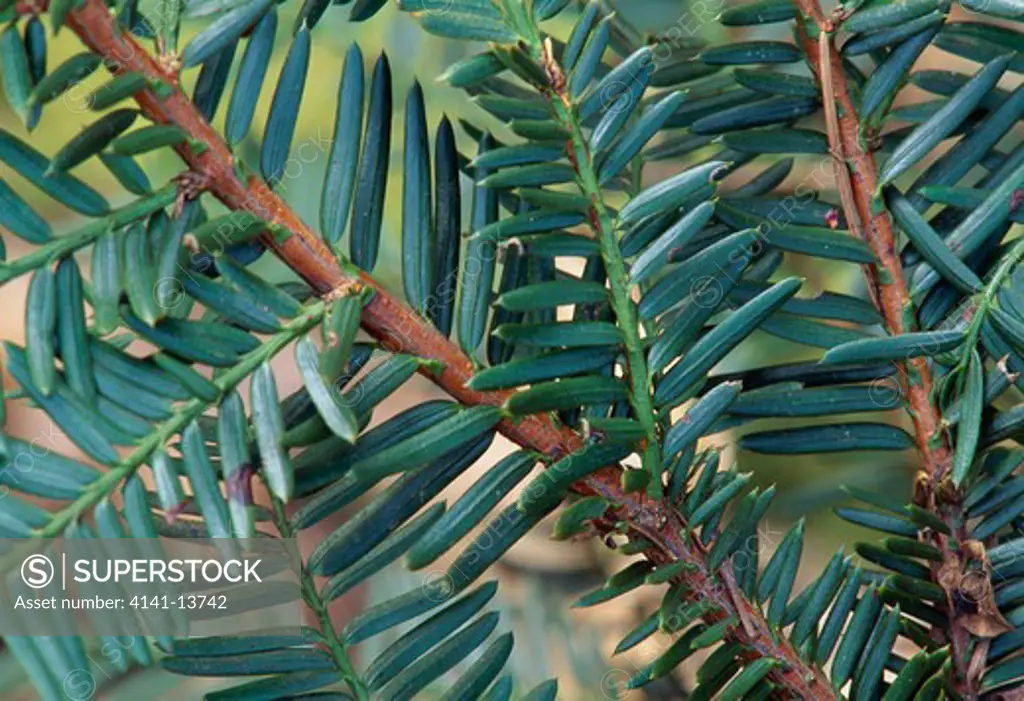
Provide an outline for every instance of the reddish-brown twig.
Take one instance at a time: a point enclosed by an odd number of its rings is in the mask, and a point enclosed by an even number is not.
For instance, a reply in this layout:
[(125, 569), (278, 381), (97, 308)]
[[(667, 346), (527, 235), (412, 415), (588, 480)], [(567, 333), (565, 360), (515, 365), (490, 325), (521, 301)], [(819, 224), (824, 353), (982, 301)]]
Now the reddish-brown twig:
[[(817, 0), (794, 0), (800, 13), (811, 20), (818, 34), (818, 41), (813, 40), (802, 20), (797, 20), (797, 34), (810, 65), (821, 85), (830, 149), (835, 160), (843, 208), (852, 230), (863, 238), (870, 247), (877, 261), (876, 267), (864, 266), (872, 296), (890, 334), (897, 335), (916, 330), (915, 312), (898, 251), (892, 220), (885, 208), (873, 201), (878, 183), (876, 164), (871, 150), (864, 145), (861, 127), (839, 54), (830, 36), (834, 22), (824, 15)], [(949, 602), (957, 597), (956, 584), (963, 577), (950, 577), (949, 572), (954, 569), (959, 573), (963, 558), (958, 554), (959, 546), (970, 538), (963, 525), (961, 496), (947, 480), (952, 465), (952, 449), (943, 427), (941, 410), (933, 394), (933, 381), (927, 358), (915, 358), (899, 364), (902, 389), (906, 398), (922, 463), (915, 485), (914, 502), (940, 517), (951, 531), (950, 537), (933, 530), (925, 536), (944, 553), (943, 562), (932, 566), (932, 579), (947, 592)], [(947, 605), (953, 658), (958, 670), (957, 689), (968, 698), (974, 697), (984, 665), (972, 671), (970, 660), (971, 636), (955, 606)]]
[[(135, 96), (144, 114), (155, 123), (177, 125), (189, 134), (191, 142), (205, 145), (199, 151), (185, 144), (177, 150), (192, 170), (204, 175), (209, 192), (231, 209), (249, 211), (289, 231), (292, 235), (281, 241), (269, 241), (279, 258), (322, 295), (355, 283), (373, 288), (374, 294), (363, 310), (362, 326), (385, 347), (440, 361), (442, 371), (425, 375), (464, 404), (502, 405), (508, 392), (476, 392), (465, 387), (473, 367), (461, 350), (371, 277), (357, 270), (341, 269), (321, 239), (258, 177), (239, 178), (230, 150), (177, 86), (176, 76), (171, 75), (130, 36), (118, 26), (101, 0), (87, 0), (68, 17), (68, 24), (90, 50), (103, 57), (113, 72), (138, 72), (165, 84), (165, 90), (146, 90)], [(601, 495), (617, 505), (608, 520), (626, 522), (633, 533), (652, 542), (646, 556), (659, 563), (683, 559), (694, 566), (680, 577), (690, 589), (692, 598), (714, 604), (711, 620), (734, 619), (738, 623), (730, 636), (749, 650), (749, 654), (783, 660), (782, 670), (773, 676), (789, 698), (836, 699), (822, 671), (802, 660), (792, 646), (771, 629), (758, 608), (739, 595), (729, 565), (712, 574), (706, 566), (704, 549), (691, 537), (677, 511), (663, 502), (651, 500), (641, 493), (627, 493), (621, 486), (621, 467), (609, 466), (574, 487), (581, 493)], [(513, 442), (551, 457), (579, 450), (583, 439), (570, 429), (556, 426), (548, 417), (539, 415), (502, 423), (499, 430)]]

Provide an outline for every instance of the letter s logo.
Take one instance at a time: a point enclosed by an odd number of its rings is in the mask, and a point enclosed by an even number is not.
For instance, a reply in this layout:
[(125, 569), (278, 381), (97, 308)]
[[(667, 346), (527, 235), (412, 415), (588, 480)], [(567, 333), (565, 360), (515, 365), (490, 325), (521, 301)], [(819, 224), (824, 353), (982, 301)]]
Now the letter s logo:
[(28, 557), (23, 563), (21, 570), (21, 576), (26, 585), (34, 589), (40, 589), (48, 585), (52, 580), (54, 576), (54, 566), (47, 556), (36, 554)]

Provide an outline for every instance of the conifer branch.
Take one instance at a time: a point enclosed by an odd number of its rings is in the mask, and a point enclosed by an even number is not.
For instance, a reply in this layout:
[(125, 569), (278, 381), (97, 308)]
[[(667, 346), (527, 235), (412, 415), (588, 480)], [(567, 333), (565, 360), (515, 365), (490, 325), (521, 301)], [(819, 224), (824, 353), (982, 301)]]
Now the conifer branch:
[[(825, 15), (816, 0), (793, 0), (802, 16), (812, 21), (817, 41), (800, 18), (797, 22), (797, 34), (811, 68), (820, 81), (828, 130), (829, 148), (835, 162), (844, 212), (852, 230), (866, 240), (878, 262), (864, 268), (872, 297), (891, 336), (916, 331), (916, 311), (901, 262), (893, 222), (887, 210), (876, 198), (878, 172), (873, 152), (865, 142), (840, 55), (831, 37), (836, 21)], [(897, 364), (923, 467), (915, 479), (914, 503), (939, 517), (946, 524), (949, 536), (932, 529), (922, 535), (942, 552), (942, 561), (931, 565), (932, 580), (945, 591), (950, 640), (956, 672), (957, 690), (967, 698), (977, 698), (977, 686), (984, 672), (984, 665), (971, 665), (973, 637), (964, 624), (965, 613), (955, 607), (964, 559), (961, 546), (969, 540), (961, 493), (950, 482), (953, 453), (946, 433), (927, 358), (919, 356)], [(990, 597), (992, 589), (988, 581), (984, 598)]]
[[(440, 372), (425, 368), (423, 373), (459, 401), (469, 405), (503, 405), (510, 392), (477, 392), (466, 387), (474, 368), (462, 351), (372, 278), (350, 266), (339, 266), (326, 244), (256, 175), (241, 175), (231, 151), (177, 86), (177, 78), (119, 27), (102, 0), (86, 0), (68, 15), (68, 25), (90, 50), (103, 57), (111, 72), (140, 72), (153, 84), (162, 84), (160, 90), (147, 89), (135, 95), (144, 114), (156, 124), (174, 124), (186, 132), (191, 139), (176, 149), (207, 191), (231, 209), (253, 213), (292, 235), (266, 239), (279, 258), (324, 297), (338, 289), (367, 285), (374, 293), (363, 309), (362, 326), (387, 349), (409, 353), (440, 362)], [(709, 620), (731, 619), (737, 622), (729, 634), (752, 657), (767, 657), (784, 662), (771, 676), (789, 698), (838, 699), (821, 670), (802, 659), (795, 649), (770, 626), (758, 608), (739, 593), (729, 564), (712, 573), (706, 565), (704, 547), (694, 539), (677, 511), (664, 502), (623, 491), (620, 466), (608, 466), (574, 487), (577, 492), (602, 496), (614, 504), (604, 525), (625, 521), (631, 533), (652, 543), (646, 554), (655, 564), (681, 560), (693, 565), (678, 577), (689, 589), (688, 598), (712, 604)], [(553, 458), (574, 452), (582, 448), (583, 438), (569, 428), (555, 426), (547, 416), (531, 415), (514, 422), (503, 420), (498, 429), (513, 442)], [(194, 143), (204, 144), (203, 150), (190, 147)]]
[[(887, 329), (892, 336), (914, 331), (916, 324), (913, 306), (896, 243), (892, 220), (884, 207), (876, 206), (874, 195), (878, 184), (877, 169), (873, 153), (862, 143), (860, 125), (839, 54), (832, 41), (828, 41), (830, 63), (819, 62), (817, 42), (809, 36), (805, 27), (798, 23), (797, 30), (812, 68), (818, 76), (831, 75), (831, 83), (824, 96), (832, 95), (838, 105), (838, 133), (830, 133), (830, 149), (834, 157), (848, 168), (847, 176), (851, 185), (852, 202), (843, 201), (844, 213), (850, 222), (858, 222), (863, 236), (877, 259), (877, 270), (868, 269), (869, 282), (875, 281), (874, 292)], [(951, 451), (941, 427), (941, 416), (938, 406), (932, 399), (932, 377), (925, 358), (914, 358), (901, 365), (900, 374), (914, 423), (917, 442), (928, 478), (926, 487), (932, 500), (939, 484), (951, 468)], [(817, 22), (818, 31), (828, 34), (833, 28), (831, 20), (824, 17), (815, 0), (795, 0), (800, 11)]]

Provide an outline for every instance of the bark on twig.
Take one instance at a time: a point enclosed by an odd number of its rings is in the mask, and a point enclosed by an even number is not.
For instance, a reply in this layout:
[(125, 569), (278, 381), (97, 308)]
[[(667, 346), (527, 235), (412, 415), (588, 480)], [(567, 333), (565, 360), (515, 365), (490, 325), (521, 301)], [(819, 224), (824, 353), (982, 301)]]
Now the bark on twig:
[[(834, 22), (823, 14), (817, 0), (793, 0), (801, 14), (812, 21), (818, 33), (817, 41), (811, 37), (801, 18), (797, 19), (797, 35), (822, 90), (830, 150), (836, 162), (839, 187), (843, 209), (852, 231), (864, 239), (876, 257), (877, 264), (864, 267), (870, 290), (888, 332), (894, 336), (916, 330), (916, 314), (900, 259), (892, 220), (884, 206), (873, 201), (878, 183), (874, 153), (865, 145), (857, 112), (839, 54), (830, 35), (834, 29)], [(950, 590), (948, 579), (940, 576), (944, 566), (960, 562), (957, 550), (970, 537), (963, 524), (962, 494), (946, 479), (951, 471), (953, 452), (942, 422), (941, 410), (933, 393), (933, 380), (927, 359), (921, 356), (899, 364), (899, 374), (923, 465), (915, 483), (914, 502), (940, 517), (950, 529), (952, 536), (930, 531), (926, 536), (943, 554), (943, 562), (932, 566), (932, 578), (948, 594), (947, 611), (953, 656), (956, 666), (958, 691), (967, 698), (976, 698), (976, 689), (984, 669), (970, 664), (971, 635), (963, 619), (971, 612), (961, 612), (951, 603), (959, 597), (959, 589)]]
[[(323, 296), (330, 295), (334, 289), (358, 283), (373, 288), (374, 294), (363, 310), (362, 327), (386, 348), (439, 361), (443, 368), (438, 374), (427, 369), (424, 374), (460, 402), (472, 405), (502, 405), (509, 392), (476, 392), (465, 387), (474, 368), (460, 348), (366, 274), (353, 268), (343, 270), (320, 238), (256, 175), (240, 180), (231, 151), (177, 86), (177, 79), (119, 27), (102, 0), (87, 0), (69, 14), (68, 25), (90, 50), (103, 57), (113, 73), (137, 72), (166, 85), (162, 91), (146, 90), (135, 96), (143, 113), (156, 124), (175, 124), (189, 134), (190, 142), (206, 146), (198, 151), (185, 144), (177, 151), (193, 171), (204, 176), (208, 191), (230, 209), (249, 211), (292, 233), (282, 241), (267, 240), (279, 258)], [(786, 640), (769, 626), (759, 608), (739, 594), (729, 565), (713, 573), (707, 568), (704, 548), (690, 535), (679, 513), (669, 505), (637, 493), (626, 493), (621, 486), (621, 469), (618, 465), (605, 468), (575, 486), (576, 492), (603, 496), (618, 506), (609, 518), (628, 523), (632, 532), (653, 543), (646, 555), (656, 563), (685, 560), (694, 566), (680, 577), (691, 589), (691, 597), (714, 604), (711, 620), (731, 618), (739, 622), (730, 637), (747, 648), (750, 655), (776, 658), (784, 663), (773, 677), (787, 698), (838, 699), (821, 670), (803, 660)], [(579, 451), (583, 438), (570, 429), (556, 426), (547, 416), (537, 415), (500, 423), (499, 432), (521, 446), (553, 457)]]

